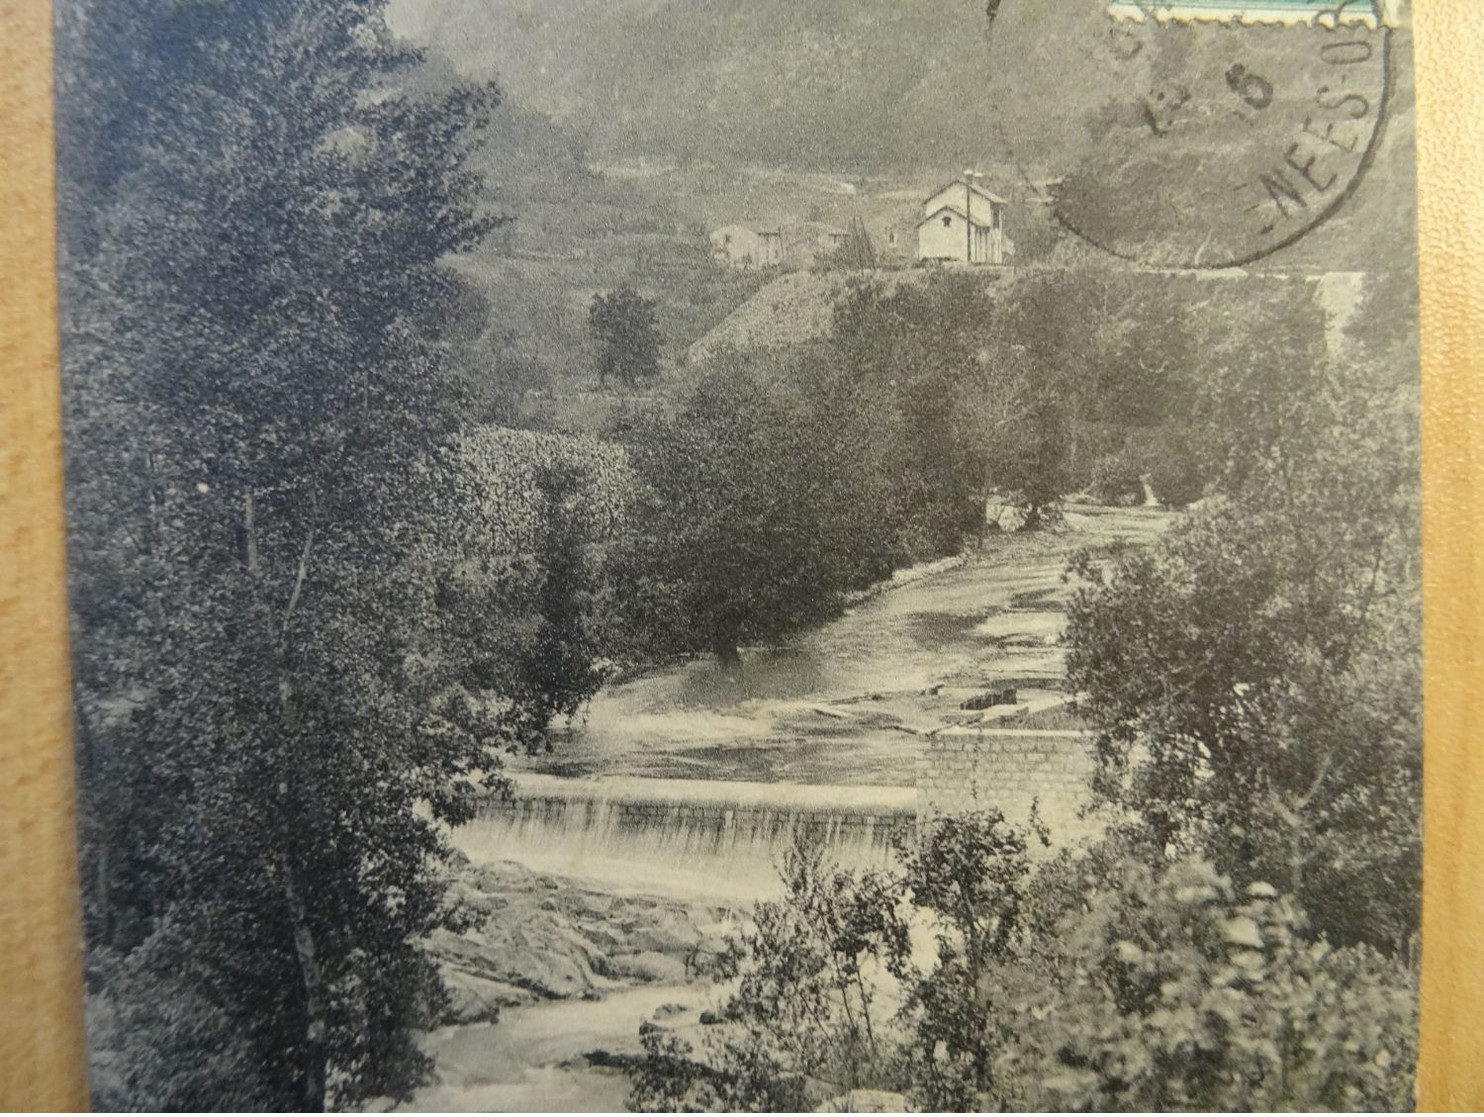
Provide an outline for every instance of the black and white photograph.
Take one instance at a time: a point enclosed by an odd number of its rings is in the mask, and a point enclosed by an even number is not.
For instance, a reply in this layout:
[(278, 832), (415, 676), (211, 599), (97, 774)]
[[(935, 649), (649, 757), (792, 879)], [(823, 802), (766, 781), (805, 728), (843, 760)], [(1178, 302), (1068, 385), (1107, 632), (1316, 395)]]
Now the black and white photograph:
[(477, 1112), (1411, 1111), (1416, 1103), (1422, 854), (1421, 458), (1414, 102), (1410, 0), (54, 0), (57, 238), (80, 893), (90, 1098), (98, 1111)]

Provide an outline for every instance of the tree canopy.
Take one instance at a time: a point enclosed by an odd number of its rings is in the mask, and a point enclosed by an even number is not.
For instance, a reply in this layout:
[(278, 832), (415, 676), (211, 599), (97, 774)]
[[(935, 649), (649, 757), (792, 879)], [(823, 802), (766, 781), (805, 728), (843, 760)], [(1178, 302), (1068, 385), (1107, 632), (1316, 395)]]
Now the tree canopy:
[(893, 868), (865, 874), (837, 868), (805, 841), (784, 860), (784, 898), (759, 904), (739, 956), (720, 959), (718, 977), (740, 976), (715, 1025), (693, 1038), (653, 1025), (640, 1029), (645, 1055), (634, 1068), (630, 1106), (647, 1111), (845, 1111), (862, 1090), (888, 1110), (963, 1111), (1396, 1110), (1411, 1106), (1417, 1018), (1415, 962), (1363, 946), (1337, 947), (1313, 936), (1302, 909), (1264, 881), (1240, 888), (1200, 858), (1150, 859), (1117, 834), (1087, 850), (1035, 862), (1036, 834), (989, 810), (927, 822), (918, 836), (901, 841)]
[(738, 647), (744, 639), (774, 639), (834, 613), (842, 592), (882, 574), (880, 544), (871, 544), (872, 479), (859, 468), (862, 439), (852, 436), (849, 422), (823, 411), (800, 391), (787, 389), (738, 358), (709, 370), (672, 415), (655, 410), (638, 415), (623, 435), (638, 483), (624, 596), (635, 610), (672, 616), (671, 631), (680, 648), (713, 650), (731, 670), (738, 666)]
[(595, 295), (589, 311), (589, 324), (599, 344), (598, 369), (599, 386), (604, 386), (611, 379), (629, 387), (654, 379), (659, 373), (658, 361), (660, 342), (654, 302), (641, 296), (631, 288), (624, 287), (607, 295)]
[(1420, 595), (1415, 440), (1405, 437), (1416, 412), (1352, 373), (1352, 383), (1317, 384), (1280, 438), (1251, 445), (1252, 462), (1236, 462), (1231, 494), (1203, 510), (1149, 552), (1124, 554), (1108, 565), (1088, 557), (1078, 568), (1092, 580), (1070, 609), (1068, 679), (1100, 735), (1101, 793), (1136, 813), (1161, 839), (1201, 850), (1240, 884), (1260, 878), (1295, 893), (1331, 939), (1399, 946), (1416, 930), (1420, 859)]
[[(419, 56), (391, 39), (378, 2), (173, 0), (167, 3), (61, 4), (58, 40), (71, 61), (59, 92), (64, 294), (84, 867), (94, 989), (133, 1023), (97, 1084), (100, 1104), (174, 1108), (315, 1109), (408, 1092), (429, 1067), (410, 1035), (442, 995), (416, 940), (445, 920), (439, 822), (468, 818), (471, 796), (492, 766), (484, 741), (493, 731), (448, 683), (450, 628), (434, 594), (448, 490), (440, 454), (459, 418), (462, 385), (447, 364), (447, 318), (459, 289), (440, 261), (480, 240), (492, 223), (476, 211), (467, 141), (496, 103), (494, 89), (469, 87), (435, 99), (407, 89)], [(210, 1074), (175, 1073), (200, 1044), (218, 1052)], [(181, 996), (150, 994), (150, 975), (165, 975)]]

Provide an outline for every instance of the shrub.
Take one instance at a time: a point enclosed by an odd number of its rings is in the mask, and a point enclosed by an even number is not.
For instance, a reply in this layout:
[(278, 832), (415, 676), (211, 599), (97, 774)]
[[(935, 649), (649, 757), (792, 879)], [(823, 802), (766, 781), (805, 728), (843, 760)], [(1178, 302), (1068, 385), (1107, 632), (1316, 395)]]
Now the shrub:
[(1407, 457), (1374, 401), (1359, 401), (1373, 412), (1313, 433), (1299, 453), (1277, 457), (1239, 499), (1216, 499), (1175, 526), (1150, 550), (1128, 551), (1111, 562), (1080, 561), (1074, 566), (1088, 579), (1067, 610), (1068, 680), (1098, 738), (1097, 791), (1141, 819), (1157, 841), (1206, 856), (1241, 886), (1261, 879), (1295, 895), (1331, 940), (1397, 948), (1415, 932), (1419, 918), (1421, 762), (1420, 615), (1415, 480), (1407, 479)]
[(1151, 490), (1159, 503), (1172, 508), (1181, 508), (1201, 498), (1204, 493), (1205, 483), (1197, 456), (1182, 437), (1167, 435), (1157, 440), (1151, 448), (1146, 458)]
[[(646, 1023), (631, 1105), (641, 1109), (807, 1109), (862, 1089), (900, 1094), (929, 1110), (1394, 1110), (1411, 1108), (1418, 1021), (1414, 962), (1363, 946), (1337, 948), (1310, 934), (1298, 904), (1261, 881), (1240, 889), (1201, 858), (1174, 860), (1119, 830), (1087, 852), (1062, 855), (1035, 870), (1028, 856), (1028, 835), (991, 812), (939, 821), (899, 851), (898, 873), (857, 875), (833, 869), (814, 851), (796, 850), (785, 867), (786, 900), (759, 906), (737, 992), (698, 1044)], [(925, 970), (913, 941), (935, 943), (934, 966)]]
[(1137, 454), (1130, 449), (1126, 448), (1101, 457), (1094, 463), (1089, 484), (1089, 493), (1100, 504), (1126, 507), (1141, 504), (1144, 499), (1144, 486), (1142, 472), (1142, 462)]
[(604, 388), (611, 377), (629, 388), (659, 376), (660, 337), (657, 324), (655, 302), (641, 296), (631, 288), (625, 287), (609, 295), (596, 294), (589, 309), (589, 326), (599, 345), (598, 374), (599, 386)]
[(1241, 890), (1199, 858), (1152, 864), (1139, 858), (1094, 858), (1063, 866), (1088, 902), (1072, 904), (1048, 930), (1056, 978), (1046, 986), (1020, 974), (1027, 995), (1012, 1001), (1006, 1029), (1016, 1040), (1001, 1055), (1001, 1065), (1018, 1074), (1018, 1095), (1004, 1100), (1016, 1108), (1070, 1111), (1189, 1110), (1410, 1110), (1418, 1017), (1415, 972), (1407, 962), (1363, 946), (1338, 949), (1308, 934), (1304, 915), (1294, 902), (1262, 881)]

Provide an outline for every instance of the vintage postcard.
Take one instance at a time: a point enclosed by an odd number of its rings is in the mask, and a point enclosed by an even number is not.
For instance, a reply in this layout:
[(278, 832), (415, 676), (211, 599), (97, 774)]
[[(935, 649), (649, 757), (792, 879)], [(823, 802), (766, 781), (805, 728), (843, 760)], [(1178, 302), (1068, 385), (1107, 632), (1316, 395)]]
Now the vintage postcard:
[(92, 1103), (104, 1110), (598, 1111), (1405, 1110), (1415, 1101), (1421, 889), (1421, 578), (1416, 206), (1410, 6), (1401, 0), (958, 0), (946, 6), (876, 0), (56, 0), (60, 311), (86, 1004)]

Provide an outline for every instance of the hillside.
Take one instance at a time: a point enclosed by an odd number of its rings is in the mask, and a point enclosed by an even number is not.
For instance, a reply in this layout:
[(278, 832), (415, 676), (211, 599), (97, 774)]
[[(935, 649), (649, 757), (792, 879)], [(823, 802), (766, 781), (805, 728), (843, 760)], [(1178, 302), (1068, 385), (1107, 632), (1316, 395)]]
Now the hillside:
[[(966, 150), (991, 163), (996, 153), (984, 148), (992, 105), (964, 101), (964, 82), (983, 85), (982, 2), (959, 0), (948, 9), (916, 2), (817, 0), (805, 5), (789, 0), (495, 0), (475, 7), (448, 0), (406, 1), (393, 6), (394, 26), (417, 41), (437, 46), (468, 76), (498, 76), (515, 100), (546, 115), (586, 139), (595, 157), (643, 153), (680, 160), (867, 168), (960, 164)], [(944, 21), (959, 21), (953, 34), (943, 34)], [(946, 98), (956, 105), (951, 115), (939, 111)]]
[[(991, 75), (982, 0), (928, 6), (923, 0), (693, 0), (492, 0), (476, 6), (445, 0), (396, 0), (390, 13), (394, 29), (438, 55), (465, 78), (498, 79), (512, 104), (540, 115), (559, 127), (594, 162), (644, 159), (668, 169), (771, 167), (848, 176), (897, 175), (936, 179), (975, 164), (1000, 179), (1047, 171), (1040, 163), (1070, 142), (1082, 119), (1059, 102), (1018, 114), (1005, 112), (1004, 91), (1018, 83), (1013, 73)], [(1295, 246), (1280, 263), (1332, 268), (1362, 268), (1414, 253), (1409, 36), (1395, 36), (1396, 81), (1389, 132), (1363, 186), (1339, 218)], [(1046, 34), (1013, 63), (1028, 74), (1077, 73), (1079, 45), (1069, 37)], [(725, 208), (738, 219), (766, 220), (766, 206), (749, 206), (724, 185), (702, 220)], [(669, 194), (662, 175), (635, 181)]]
[[(887, 297), (905, 285), (922, 285), (938, 273), (927, 269), (862, 272), (801, 272), (781, 275), (732, 312), (719, 325), (689, 347), (686, 354), (689, 364), (699, 364), (727, 350), (786, 350), (827, 338), (832, 330), (836, 309), (854, 284), (866, 281), (876, 284)], [(1010, 282), (1008, 271), (986, 270), (978, 273), (986, 288), (1001, 289)]]
[[(1011, 131), (1021, 156), (1063, 145), (1083, 121), (1062, 102), (996, 108), (985, 94), (987, 52), (978, 0), (928, 15), (919, 1), (823, 0), (806, 6), (758, 0), (491, 0), (475, 7), (450, 0), (393, 0), (392, 26), (428, 51), (421, 83), (434, 91), (463, 79), (498, 80), (505, 95), (481, 140), (474, 166), (485, 182), (485, 205), (511, 222), (456, 263), (489, 310), (488, 327), (466, 352), (472, 377), (493, 401), (485, 418), (512, 421), (510, 396), (540, 389), (515, 411), (529, 421), (592, 432), (600, 429), (610, 407), (592, 392), (595, 355), (586, 317), (593, 295), (629, 285), (656, 302), (666, 373), (728, 344), (767, 345), (771, 336), (816, 338), (827, 325), (835, 279), (801, 276), (759, 295), (772, 276), (721, 269), (712, 261), (706, 230), (732, 222), (774, 227), (807, 220), (847, 228), (860, 219), (880, 251), (895, 230), (897, 264), (911, 260), (917, 202), (970, 162), (987, 172), (986, 184), (1011, 200), (1006, 222), (1021, 266), (1074, 264), (1102, 254), (1053, 228), (1000, 136)], [(1331, 220), (1261, 263), (1263, 270), (1388, 272), (1394, 280), (1394, 304), (1409, 315), (1415, 305), (1415, 203), (1409, 42), (1398, 34), (1389, 126), (1361, 187)], [(1065, 44), (1048, 32), (1017, 66), (1069, 73)], [(956, 34), (941, 34), (944, 19), (961, 19)], [(800, 285), (800, 298), (783, 298), (790, 282)]]

